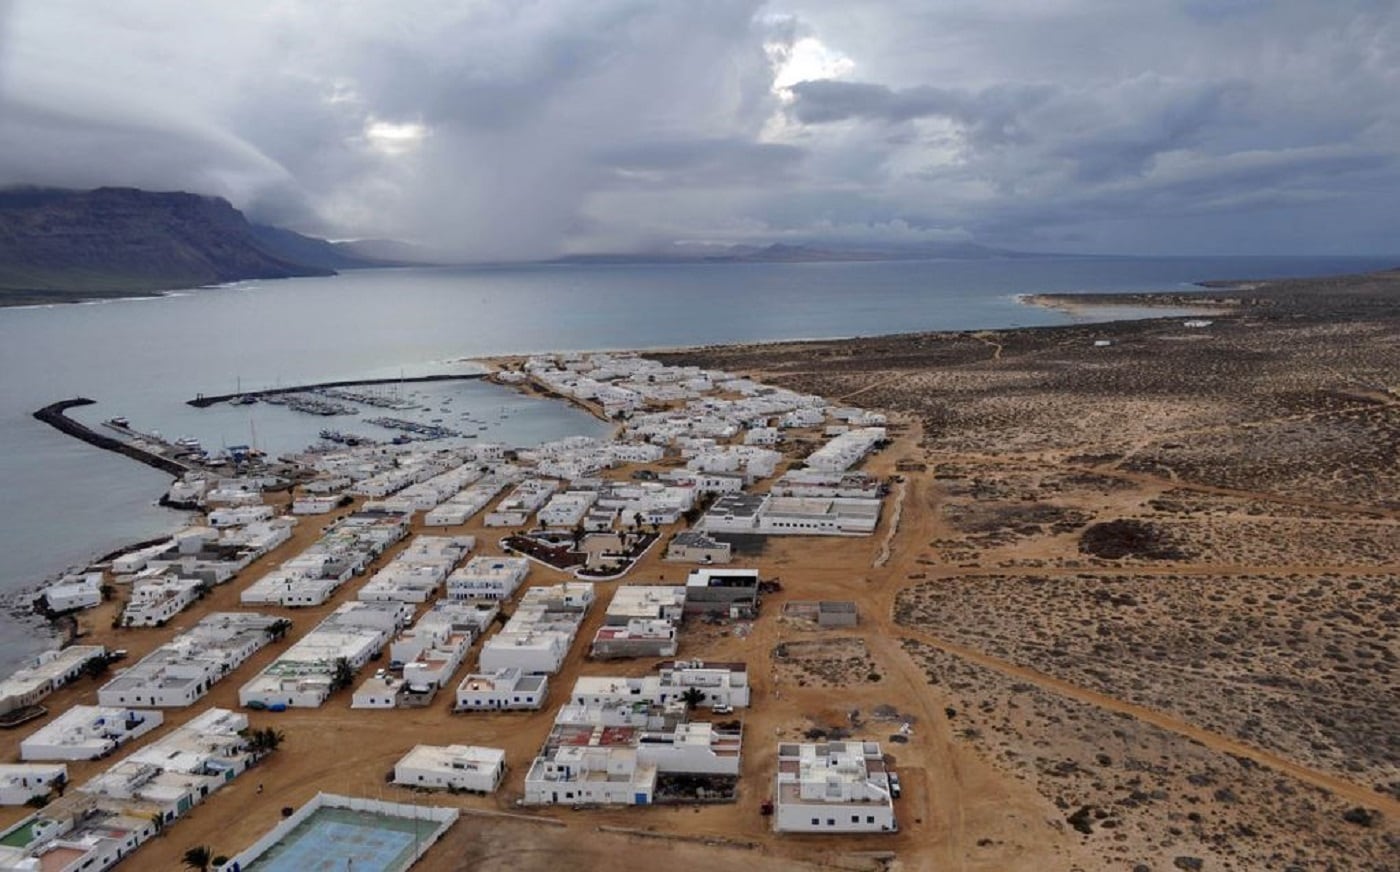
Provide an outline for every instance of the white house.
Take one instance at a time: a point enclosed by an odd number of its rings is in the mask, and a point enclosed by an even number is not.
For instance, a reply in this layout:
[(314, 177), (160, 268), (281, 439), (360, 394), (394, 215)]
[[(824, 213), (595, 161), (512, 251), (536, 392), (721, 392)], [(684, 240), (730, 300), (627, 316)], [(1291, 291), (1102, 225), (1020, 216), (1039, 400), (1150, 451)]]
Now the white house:
[(844, 741), (823, 743), (780, 743), (774, 793), (774, 829), (779, 832), (816, 833), (889, 833), (897, 829), (888, 775), (878, 742)]
[(455, 600), (473, 600), (478, 599), (501, 600), (509, 598), (526, 578), (530, 569), (529, 561), (524, 557), (478, 556), (468, 561), (466, 565), (450, 574), (447, 579), (447, 598)]
[(727, 564), (732, 560), (732, 547), (730, 543), (718, 541), (699, 531), (686, 530), (676, 534), (668, 545), (666, 556), (667, 561), (722, 565)]
[(94, 607), (101, 604), (103, 600), (102, 591), (102, 575), (99, 571), (82, 575), (68, 576), (44, 589), (43, 598), (49, 609), (54, 612), (63, 612)]
[(58, 688), (84, 673), (91, 661), (107, 658), (106, 648), (99, 645), (74, 645), (66, 648), (47, 651), (32, 658), (0, 683), (0, 715), (36, 703)]
[(271, 641), (274, 629), (280, 626), (281, 619), (253, 613), (215, 613), (207, 616), (192, 628), (159, 647), (133, 665), (120, 671), (98, 691), (98, 702), (105, 706), (184, 707), (196, 702), (218, 681)]
[(25, 761), (90, 760), (105, 756), (124, 744), (158, 727), (163, 721), (163, 714), (159, 711), (112, 707), (79, 705), (71, 708), (23, 740), (20, 745), (21, 759)]
[(447, 746), (417, 745), (396, 764), (394, 772), (394, 783), (411, 787), (459, 790), (483, 793), (493, 792), (499, 784), (504, 772), (505, 751), (499, 749), (476, 746), (451, 745)]
[(622, 702), (643, 703), (662, 705), (684, 697), (688, 689), (695, 688), (702, 692), (701, 707), (727, 706), (736, 708), (749, 706), (750, 690), (746, 666), (741, 663), (706, 663), (698, 661), (675, 661), (661, 664), (658, 674), (638, 677), (598, 676), (581, 676), (576, 680), (570, 700), (574, 705), (599, 706)]
[(344, 660), (353, 672), (368, 662), (373, 655), (382, 649), (394, 632), (406, 624), (413, 614), (412, 606), (400, 603), (370, 603), (354, 601), (342, 605), (259, 674), (240, 688), (239, 697), (241, 706), (319, 707), (330, 696), (339, 660)]
[(548, 682), (547, 675), (526, 674), (517, 668), (510, 667), (491, 673), (468, 674), (457, 688), (455, 711), (485, 711), (536, 710), (541, 708), (547, 694)]
[(33, 797), (47, 795), (53, 788), (56, 781), (60, 779), (67, 780), (67, 768), (65, 764), (47, 763), (23, 763), (19, 764), (0, 764), (0, 805), (14, 806), (27, 804)]
[(133, 583), (129, 601), (121, 614), (122, 625), (130, 627), (160, 626), (197, 600), (206, 583), (199, 579), (170, 574), (166, 574)]
[(523, 801), (527, 804), (560, 804), (646, 805), (653, 802), (657, 772), (655, 764), (638, 761), (636, 748), (617, 746), (561, 746), (535, 759), (526, 775)]

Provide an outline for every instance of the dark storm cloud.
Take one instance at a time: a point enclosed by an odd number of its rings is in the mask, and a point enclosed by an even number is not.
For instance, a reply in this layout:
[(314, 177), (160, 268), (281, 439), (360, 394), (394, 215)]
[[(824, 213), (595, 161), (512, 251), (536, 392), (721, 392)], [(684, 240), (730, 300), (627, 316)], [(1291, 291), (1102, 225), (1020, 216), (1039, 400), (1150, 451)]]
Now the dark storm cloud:
[[(1376, 0), (1107, 3), (1102, 0), (916, 0), (654, 3), (637, 0), (553, 0), (538, 3), (425, 1), (402, 8), (373, 2), (193, 4), (169, 0), (92, 4), (68, 0), (0, 0), (0, 183), (129, 184), (220, 193), (260, 218), (326, 234), (406, 237), (468, 257), (498, 259), (690, 241), (975, 239), (992, 244), (1063, 245), (1089, 250), (1294, 249), (1311, 237), (1327, 250), (1376, 246), (1380, 227), (1400, 224), (1400, 144), (1400, 30), (1395, 3)], [(1221, 228), (1250, 226), (1235, 238)]]

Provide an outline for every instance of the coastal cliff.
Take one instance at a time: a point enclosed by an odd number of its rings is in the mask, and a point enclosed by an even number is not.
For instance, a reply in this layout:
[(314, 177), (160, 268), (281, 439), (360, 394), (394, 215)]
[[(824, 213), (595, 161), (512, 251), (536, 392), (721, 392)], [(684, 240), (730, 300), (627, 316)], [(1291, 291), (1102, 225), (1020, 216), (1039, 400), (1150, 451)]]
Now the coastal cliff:
[(252, 224), (226, 200), (182, 192), (152, 192), (127, 188), (101, 188), (90, 191), (32, 188), (0, 189), (0, 305), (96, 298), (206, 285), (246, 279), (331, 275), (338, 269), (380, 265), (342, 252), (330, 243), (283, 229)]

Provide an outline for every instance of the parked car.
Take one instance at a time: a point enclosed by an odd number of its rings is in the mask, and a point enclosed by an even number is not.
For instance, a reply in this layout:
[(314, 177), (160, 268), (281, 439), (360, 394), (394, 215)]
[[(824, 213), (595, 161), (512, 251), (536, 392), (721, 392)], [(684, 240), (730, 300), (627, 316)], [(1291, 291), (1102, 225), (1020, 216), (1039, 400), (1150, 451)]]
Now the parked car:
[(712, 707), (711, 711), (715, 714), (720, 715), (724, 715), (731, 714), (734, 710), (732, 705), (726, 704), (717, 704)]
[(898, 773), (890, 772), (888, 776), (891, 798), (900, 798), (902, 790)]

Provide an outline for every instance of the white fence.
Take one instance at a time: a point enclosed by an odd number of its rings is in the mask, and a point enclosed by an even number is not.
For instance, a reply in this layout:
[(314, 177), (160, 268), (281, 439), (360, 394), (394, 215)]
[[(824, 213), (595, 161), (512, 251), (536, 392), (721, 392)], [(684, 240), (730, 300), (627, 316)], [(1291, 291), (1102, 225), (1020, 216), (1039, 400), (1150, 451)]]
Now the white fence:
[(423, 806), (322, 793), (318, 794), (286, 818), (252, 845), (220, 867), (219, 872), (241, 872), (285, 837), (300, 824), (321, 808), (339, 808), (391, 817), (431, 821), (436, 824), (430, 832), (416, 840), (416, 853), (405, 862), (384, 872), (404, 872), (426, 853), (458, 818), (459, 813), (456, 809), (432, 806)]

